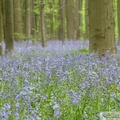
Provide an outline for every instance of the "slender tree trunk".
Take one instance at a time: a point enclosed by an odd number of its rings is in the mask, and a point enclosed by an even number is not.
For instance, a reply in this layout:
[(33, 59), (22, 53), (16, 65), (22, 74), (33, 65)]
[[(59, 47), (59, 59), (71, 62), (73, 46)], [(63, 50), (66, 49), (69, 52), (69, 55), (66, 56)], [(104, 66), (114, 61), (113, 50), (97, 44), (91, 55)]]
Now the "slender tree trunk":
[(3, 22), (2, 9), (2, 0), (0, 0), (0, 55), (2, 55), (2, 46), (3, 34)]
[(6, 52), (11, 54), (14, 48), (13, 32), (13, 0), (4, 0), (5, 2), (4, 6), (5, 4), (4, 8), (5, 6), (5, 29), (4, 34), (5, 32), (4, 36), (5, 34), (4, 38), (5, 38)]
[(65, 37), (65, 0), (59, 0), (59, 12), (60, 16), (59, 14), (60, 22), (58, 33), (58, 39), (63, 41), (64, 43)]
[(50, 29), (49, 27), (49, 32), (50, 36), (49, 34), (50, 38), (48, 39), (53, 39), (54, 38), (54, 34), (53, 29), (54, 29), (54, 25), (53, 22), (54, 24), (53, 19), (53, 5), (54, 1), (53, 0), (49, 0), (49, 6), (50, 12), (48, 16), (48, 18), (50, 22), (49, 23)]
[(2, 0), (2, 13), (3, 17), (2, 15), (3, 19), (3, 39), (5, 39), (5, 0)]
[(75, 10), (74, 9), (75, 13), (74, 11), (75, 15), (75, 31), (76, 37), (75, 35), (76, 39), (79, 39), (80, 37), (80, 0), (75, 0), (75, 8), (74, 6)]
[(118, 44), (120, 47), (120, 0), (117, 0), (117, 9), (118, 17), (117, 15), (118, 19)]
[(80, 39), (80, 29), (81, 17), (80, 10), (82, 9), (82, 5), (81, 4), (82, 0), (75, 0), (75, 27), (76, 39)]
[(89, 10), (88, 5), (88, 0), (85, 0), (85, 17), (86, 15), (85, 20), (86, 27), (86, 31), (85, 35), (86, 33), (85, 38), (88, 39), (89, 37), (89, 23), (88, 10)]
[(33, 40), (33, 42), (35, 42), (36, 36), (36, 28), (37, 30), (36, 25), (36, 19), (34, 9), (35, 11), (35, 0), (31, 0), (31, 9), (32, 7), (31, 14), (31, 33)]
[(88, 1), (89, 11), (89, 32), (90, 48), (90, 53), (94, 52), (98, 52), (100, 57), (106, 54), (107, 51), (110, 54), (116, 54), (115, 40), (115, 36), (114, 33), (115, 35), (114, 29), (115, 25), (114, 20), (113, 1), (113, 0), (90, 0)]
[(41, 29), (42, 43), (42, 47), (45, 47), (47, 45), (46, 36), (45, 22), (44, 8), (45, 2), (44, 4), (44, 0), (41, 0), (40, 6), (40, 10), (41, 14), (40, 12), (41, 16)]
[(22, 25), (22, 14), (21, 9), (22, 11), (21, 4), (21, 0), (14, 0), (14, 39), (17, 41), (21, 41), (22, 39), (23, 32)]
[(70, 39), (74, 39), (75, 37), (75, 30), (74, 19), (73, 15), (74, 17), (74, 0), (66, 0), (66, 15), (67, 29), (67, 38)]
[[(54, 36), (54, 40), (58, 40), (58, 36), (59, 26), (55, 24), (58, 24), (59, 20), (59, 16), (58, 13), (53, 15), (54, 21), (53, 19), (54, 23), (53, 26), (54, 30), (53, 28)], [(55, 1), (56, 0), (54, 0), (54, 1)], [(57, 10), (57, 12), (58, 12), (58, 11)]]
[(25, 3), (25, 18), (24, 16), (25, 22), (24, 27), (25, 39), (28, 40), (30, 39), (31, 29), (31, 0), (25, 0), (24, 3), (25, 1), (24, 5)]

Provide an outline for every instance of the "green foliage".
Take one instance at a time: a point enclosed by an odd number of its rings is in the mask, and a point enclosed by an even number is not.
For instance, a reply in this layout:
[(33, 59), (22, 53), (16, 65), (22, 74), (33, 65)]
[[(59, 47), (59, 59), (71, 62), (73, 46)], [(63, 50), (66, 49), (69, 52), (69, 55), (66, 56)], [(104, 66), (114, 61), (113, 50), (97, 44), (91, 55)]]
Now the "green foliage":
[(80, 49), (76, 51), (72, 51), (70, 54), (73, 56), (80, 54), (89, 54), (89, 49)]

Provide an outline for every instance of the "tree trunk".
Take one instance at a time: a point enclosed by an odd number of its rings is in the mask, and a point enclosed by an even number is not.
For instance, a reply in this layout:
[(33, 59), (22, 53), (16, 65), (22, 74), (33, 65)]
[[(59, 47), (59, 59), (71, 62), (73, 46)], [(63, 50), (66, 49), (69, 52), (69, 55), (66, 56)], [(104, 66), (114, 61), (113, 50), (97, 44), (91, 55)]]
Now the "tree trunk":
[(25, 0), (25, 16), (24, 20), (25, 18), (24, 30), (25, 36), (25, 40), (29, 40), (30, 39), (31, 29), (31, 10), (30, 12), (31, 8), (31, 0)]
[(2, 55), (2, 46), (3, 34), (3, 22), (2, 9), (2, 0), (0, 0), (0, 55)]
[(67, 38), (70, 39), (74, 39), (75, 37), (75, 31), (74, 18), (74, 0), (66, 0), (66, 14), (67, 28)]
[(86, 39), (90, 38), (89, 37), (89, 23), (88, 10), (89, 10), (88, 5), (88, 0), (85, 0), (85, 14), (86, 18), (85, 16), (85, 22), (86, 26), (84, 27), (86, 27), (85, 38)]
[(90, 43), (89, 45), (90, 53), (94, 52), (98, 52), (99, 56), (100, 57), (106, 54), (106, 52), (110, 54), (116, 54), (115, 40), (114, 29), (115, 25), (114, 20), (113, 1), (113, 0), (90, 0), (88, 1), (89, 11), (89, 37)]
[(75, 15), (75, 27), (76, 39), (80, 39), (80, 37), (81, 33), (82, 33), (80, 28), (82, 24), (81, 25), (81, 20), (82, 16), (80, 12), (81, 12), (82, 8), (82, 4), (83, 0), (75, 0), (75, 8), (74, 6), (75, 10), (75, 13), (74, 11)]
[(118, 19), (118, 44), (120, 47), (120, 0), (117, 0), (117, 11), (118, 17), (117, 15)]
[(40, 10), (41, 14), (40, 12), (41, 18), (41, 29), (42, 43), (42, 47), (45, 47), (47, 45), (46, 36), (45, 22), (44, 8), (45, 2), (44, 4), (44, 0), (41, 0), (40, 6)]
[(59, 0), (59, 13), (60, 23), (58, 33), (58, 39), (63, 41), (64, 43), (65, 35), (65, 0)]
[(4, 36), (5, 34), (4, 38), (5, 38), (6, 52), (11, 54), (14, 48), (13, 33), (13, 0), (4, 0), (5, 2), (4, 6), (5, 4), (4, 8), (5, 6), (5, 29), (4, 34), (5, 32)]
[(35, 0), (32, 0), (31, 3), (31, 9), (32, 7), (31, 14), (31, 33), (33, 41), (34, 42), (35, 42), (36, 36), (36, 28), (37, 30), (36, 23), (36, 19), (34, 9), (35, 11)]
[(23, 37), (22, 38), (23, 33), (22, 24), (22, 14), (21, 9), (22, 11), (21, 4), (21, 0), (14, 0), (14, 39), (17, 41), (21, 41)]
[(53, 5), (54, 1), (53, 0), (49, 0), (49, 5), (50, 13), (48, 14), (49, 24), (50, 28), (49, 29), (49, 39), (54, 39), (54, 35), (53, 28), (54, 30), (54, 26), (53, 22), (54, 24), (53, 19)]

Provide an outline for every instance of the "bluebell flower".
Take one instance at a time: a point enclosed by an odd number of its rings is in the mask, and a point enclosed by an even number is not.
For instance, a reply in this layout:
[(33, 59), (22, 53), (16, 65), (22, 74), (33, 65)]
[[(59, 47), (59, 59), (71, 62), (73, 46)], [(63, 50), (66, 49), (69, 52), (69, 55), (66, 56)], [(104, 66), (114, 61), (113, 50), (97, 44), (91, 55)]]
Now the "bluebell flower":
[(56, 102), (55, 105), (53, 107), (54, 112), (54, 116), (55, 118), (59, 118), (60, 112), (60, 107)]

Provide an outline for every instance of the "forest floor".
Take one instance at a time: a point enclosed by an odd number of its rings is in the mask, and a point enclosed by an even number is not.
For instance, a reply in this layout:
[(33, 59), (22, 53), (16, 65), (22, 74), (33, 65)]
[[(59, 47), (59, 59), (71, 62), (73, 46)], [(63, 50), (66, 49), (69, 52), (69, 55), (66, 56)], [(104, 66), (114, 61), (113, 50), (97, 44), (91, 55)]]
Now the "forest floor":
[[(120, 50), (118, 46), (118, 53), (115, 57), (111, 56), (107, 56), (101, 59), (98, 58), (97, 54), (89, 54), (89, 48), (88, 50), (89, 42), (87, 41), (66, 41), (63, 45), (61, 41), (50, 41), (47, 47), (42, 48), (40, 43), (32, 45), (31, 41), (27, 42), (15, 43), (15, 55), (11, 57), (9, 56), (1, 57), (0, 60), (0, 120), (98, 120), (103, 117), (110, 119), (110, 115), (112, 115), (120, 120), (120, 113), (119, 115), (120, 107), (120, 54)], [(104, 115), (100, 112), (110, 112)]]

